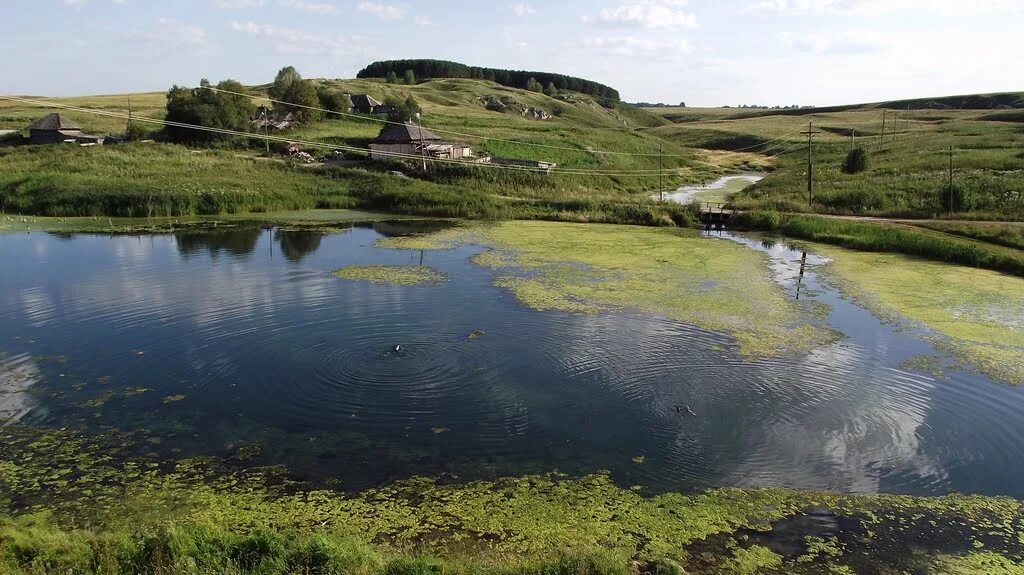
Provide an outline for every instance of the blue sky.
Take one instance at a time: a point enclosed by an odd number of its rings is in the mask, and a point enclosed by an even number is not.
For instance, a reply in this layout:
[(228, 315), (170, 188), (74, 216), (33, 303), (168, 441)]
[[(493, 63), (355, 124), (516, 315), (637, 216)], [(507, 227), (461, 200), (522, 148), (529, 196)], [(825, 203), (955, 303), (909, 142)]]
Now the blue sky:
[(689, 105), (786, 104), (823, 105), (978, 92), (1024, 90), (1021, 37), (1024, 32), (1024, 0), (724, 0), (494, 1), (312, 0), (6, 0), (0, 45), (3, 60), (0, 94), (77, 95), (167, 89), (171, 84), (194, 85), (202, 78), (259, 83), (270, 81), (280, 67), (294, 64), (305, 77), (350, 77), (372, 60), (422, 57), (454, 60), (473, 65), (559, 72), (601, 81), (618, 89), (627, 101), (685, 102)]

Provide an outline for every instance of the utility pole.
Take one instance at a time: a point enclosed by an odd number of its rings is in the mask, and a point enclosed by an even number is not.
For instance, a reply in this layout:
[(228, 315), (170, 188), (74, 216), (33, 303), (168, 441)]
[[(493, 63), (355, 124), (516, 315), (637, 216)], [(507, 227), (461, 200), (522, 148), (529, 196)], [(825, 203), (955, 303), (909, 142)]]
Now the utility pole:
[(882, 126), (880, 134), (880, 139), (879, 144), (880, 146), (884, 144), (884, 140), (886, 120), (887, 111), (883, 110)]
[(820, 133), (820, 131), (813, 130), (813, 122), (809, 122), (807, 131), (801, 133), (806, 133), (808, 137), (808, 141), (807, 172), (807, 180), (808, 198), (809, 206), (813, 206), (813, 168), (812, 145), (812, 136), (816, 133)]
[(132, 108), (131, 99), (132, 98), (128, 97), (128, 113), (127, 130), (126, 136), (129, 137), (131, 136), (132, 122)]
[(894, 111), (893, 130), (893, 141), (895, 142), (897, 134), (898, 118), (898, 110)]
[(265, 145), (266, 153), (269, 157), (270, 154), (269, 139), (269, 122), (268, 111), (265, 106), (262, 111), (262, 116), (265, 132)]
[(423, 129), (421, 115), (417, 112), (416, 117), (419, 122), (419, 136), (421, 152), (422, 168), (424, 172), (426, 172), (425, 147), (424, 148)]
[(660, 200), (664, 203), (664, 195), (663, 172), (663, 144), (659, 144), (659, 186)]
[(949, 147), (949, 160), (948, 179), (949, 201), (949, 211), (951, 214), (954, 210), (953, 174), (953, 148), (951, 144)]
[(856, 130), (855, 129), (851, 129), (851, 150), (852, 152), (855, 148), (855, 134)]

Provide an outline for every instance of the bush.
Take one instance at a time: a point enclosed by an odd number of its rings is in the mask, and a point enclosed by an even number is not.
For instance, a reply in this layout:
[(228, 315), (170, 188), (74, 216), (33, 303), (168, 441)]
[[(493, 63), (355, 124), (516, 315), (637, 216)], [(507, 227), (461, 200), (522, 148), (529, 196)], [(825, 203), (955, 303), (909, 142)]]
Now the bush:
[(974, 195), (964, 188), (953, 184), (952, 191), (948, 185), (943, 187), (940, 191), (940, 203), (943, 209), (949, 212), (962, 212), (969, 211), (974, 208), (976, 203)]
[(849, 174), (854, 174), (864, 171), (867, 167), (867, 156), (865, 151), (861, 148), (853, 148), (847, 155), (842, 167), (842, 172)]
[(780, 214), (775, 211), (752, 211), (737, 214), (733, 222), (739, 227), (751, 229), (771, 231), (776, 230), (780, 227), (782, 219)]

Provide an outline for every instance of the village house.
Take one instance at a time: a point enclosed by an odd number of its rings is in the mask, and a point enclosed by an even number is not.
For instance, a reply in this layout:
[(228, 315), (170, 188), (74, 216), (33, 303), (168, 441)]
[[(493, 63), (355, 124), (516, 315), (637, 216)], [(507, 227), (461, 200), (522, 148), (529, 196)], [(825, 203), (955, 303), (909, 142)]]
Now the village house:
[(265, 107), (260, 107), (256, 112), (255, 116), (251, 123), (259, 130), (270, 130), (268, 129), (283, 130), (298, 126), (298, 124), (291, 112), (284, 112), (271, 110)]
[(394, 159), (400, 159), (406, 156), (417, 156), (440, 159), (456, 159), (472, 157), (472, 148), (466, 144), (446, 142), (428, 130), (410, 122), (402, 124), (390, 124), (384, 127), (378, 136), (370, 144), (371, 159), (377, 160)]
[(81, 127), (59, 113), (52, 113), (41, 118), (28, 127), (31, 144), (50, 144), (68, 142), (75, 142), (81, 144), (103, 144), (103, 137), (83, 133)]
[(377, 108), (381, 108), (383, 104), (371, 96), (364, 94), (353, 94), (351, 97), (352, 107), (354, 111), (365, 114), (380, 113)]

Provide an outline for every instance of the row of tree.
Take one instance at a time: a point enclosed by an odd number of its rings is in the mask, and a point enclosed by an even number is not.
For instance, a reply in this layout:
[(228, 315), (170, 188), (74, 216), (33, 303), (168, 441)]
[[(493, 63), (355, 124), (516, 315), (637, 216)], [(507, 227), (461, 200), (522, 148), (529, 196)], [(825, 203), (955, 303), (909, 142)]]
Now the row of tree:
[[(172, 123), (198, 125), (210, 128), (243, 132), (252, 132), (257, 109), (246, 87), (235, 80), (225, 80), (215, 85), (204, 79), (197, 88), (174, 86), (167, 92), (166, 119)], [(293, 66), (280, 69), (268, 91), (269, 97), (274, 101), (272, 107), (274, 114), (290, 113), (294, 122), (305, 123), (320, 120), (325, 111), (347, 113), (352, 109), (351, 97), (342, 91), (304, 79)], [(404, 100), (393, 96), (385, 99), (384, 104), (390, 120), (402, 122), (414, 119), (422, 110), (411, 94)], [(229, 135), (172, 125), (166, 127), (166, 138), (176, 142), (209, 142), (219, 139), (226, 139)]]
[(590, 80), (553, 73), (522, 71), (478, 67), (474, 67), (452, 61), (424, 59), (375, 61), (357, 73), (357, 78), (390, 78), (397, 79), (401, 73), (408, 79), (410, 72), (413, 79), (440, 78), (465, 78), (486, 80), (507, 86), (524, 89), (531, 89), (530, 80), (543, 87), (534, 91), (541, 92), (548, 83), (555, 91), (568, 90), (590, 95), (610, 105), (619, 101), (619, 93), (613, 88)]

